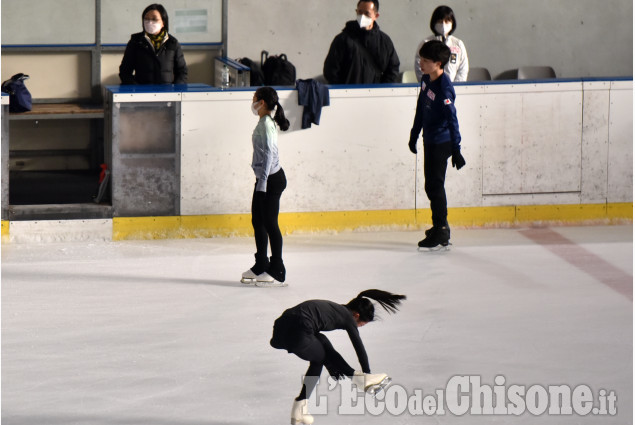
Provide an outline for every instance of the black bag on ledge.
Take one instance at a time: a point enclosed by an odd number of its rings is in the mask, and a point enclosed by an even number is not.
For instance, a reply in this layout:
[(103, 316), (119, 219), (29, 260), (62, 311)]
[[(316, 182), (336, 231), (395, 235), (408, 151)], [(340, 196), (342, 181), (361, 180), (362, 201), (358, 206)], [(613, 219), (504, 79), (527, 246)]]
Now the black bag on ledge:
[(1, 91), (9, 94), (9, 112), (22, 112), (31, 111), (32, 107), (32, 96), (23, 81), (29, 78), (29, 76), (22, 73), (19, 73), (2, 83), (1, 87)]
[(296, 70), (294, 65), (287, 60), (286, 54), (270, 56), (268, 52), (263, 50), (261, 53), (261, 66), (264, 77), (264, 84), (270, 86), (294, 86), (296, 78)]
[(243, 57), (245, 58), (238, 59), (238, 62), (250, 68), (250, 86), (264, 86), (264, 76), (261, 69), (261, 66), (247, 57)]

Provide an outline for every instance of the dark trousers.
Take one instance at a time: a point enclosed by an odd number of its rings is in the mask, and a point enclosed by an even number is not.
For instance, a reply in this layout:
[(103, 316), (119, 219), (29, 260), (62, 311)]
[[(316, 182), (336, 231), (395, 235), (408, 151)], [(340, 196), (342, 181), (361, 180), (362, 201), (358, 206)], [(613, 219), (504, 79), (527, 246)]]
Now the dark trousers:
[(257, 261), (263, 261), (267, 259), (267, 254), (268, 244), (270, 243), (272, 257), (282, 259), (282, 249), (283, 241), (281, 232), (278, 223), (278, 219), (281, 195), (287, 185), (286, 176), (281, 168), (278, 172), (269, 176), (267, 182), (267, 189), (264, 196), (254, 190), (251, 209), (253, 226), (257, 251), (256, 255)]
[(271, 345), (275, 348), (284, 349), (304, 360), (309, 361), (309, 366), (305, 375), (303, 385), (300, 393), (296, 400), (308, 399), (317, 384), (323, 368), (326, 367), (330, 375), (337, 378), (341, 378), (345, 376), (353, 376), (354, 370), (334, 348), (326, 336), (321, 333), (314, 334), (300, 317), (283, 315), (275, 321)]
[(445, 188), (444, 186), (447, 167), (447, 161), (452, 153), (452, 141), (439, 144), (424, 144), (424, 166), (425, 190), (429, 200), (432, 213), (432, 218), (433, 226), (438, 227), (447, 226), (447, 202)]

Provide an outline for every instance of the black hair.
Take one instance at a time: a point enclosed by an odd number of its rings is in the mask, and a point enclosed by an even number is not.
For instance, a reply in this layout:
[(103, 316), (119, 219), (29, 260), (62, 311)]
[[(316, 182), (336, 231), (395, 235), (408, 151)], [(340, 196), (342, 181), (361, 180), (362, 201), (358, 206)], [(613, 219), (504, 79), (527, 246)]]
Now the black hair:
[(448, 62), (450, 58), (451, 53), (449, 47), (443, 42), (439, 40), (432, 40), (425, 43), (421, 48), (419, 52), (419, 57), (431, 60), (435, 62), (441, 62), (441, 68), (445, 67)]
[(345, 306), (350, 310), (359, 313), (359, 320), (363, 322), (372, 322), (375, 318), (374, 313), (375, 311), (373, 303), (369, 300), (371, 299), (377, 302), (389, 313), (395, 313), (401, 303), (401, 301), (406, 299), (406, 295), (397, 295), (386, 291), (375, 289), (372, 289), (361, 292)]
[(143, 21), (146, 14), (150, 11), (154, 10), (158, 11), (161, 16), (163, 23), (163, 27), (167, 33), (168, 31), (169, 33), (169, 24), (168, 15), (166, 10), (163, 5), (154, 3), (150, 5), (145, 8), (142, 14), (142, 29), (143, 27)]
[(448, 35), (453, 34), (456, 29), (457, 25), (454, 13), (450, 7), (442, 5), (437, 7), (434, 11), (432, 15), (430, 23), (430, 27), (432, 31), (435, 35), (439, 35), (444, 36), (444, 34), (438, 34), (435, 28), (436, 23), (440, 20), (444, 20), (449, 19), (452, 21), (452, 28)]
[(372, 2), (374, 5), (375, 12), (378, 12), (379, 10), (379, 0), (359, 0), (357, 4), (358, 7), (360, 3), (365, 2)]
[(266, 87), (261, 87), (256, 90), (255, 95), (257, 100), (263, 100), (268, 110), (272, 111), (276, 109), (273, 119), (278, 125), (282, 131), (287, 131), (290, 125), (288, 120), (285, 116), (284, 111), (282, 107), (279, 102), (279, 98), (276, 90), (271, 87), (265, 86)]

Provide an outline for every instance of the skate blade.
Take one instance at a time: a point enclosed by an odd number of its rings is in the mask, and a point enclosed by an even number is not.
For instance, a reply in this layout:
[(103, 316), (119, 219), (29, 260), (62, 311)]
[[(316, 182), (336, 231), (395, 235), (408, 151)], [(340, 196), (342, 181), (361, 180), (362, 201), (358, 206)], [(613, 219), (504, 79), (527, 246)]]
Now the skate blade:
[(392, 381), (391, 377), (386, 377), (378, 384), (372, 386), (367, 389), (367, 391), (370, 395), (374, 396), (386, 388)]
[(253, 278), (241, 278), (240, 282), (244, 284), (253, 284), (257, 281)]
[(266, 282), (256, 281), (255, 284), (256, 287), (268, 288), (285, 287), (289, 285), (287, 283), (275, 281), (271, 282)]
[(299, 419), (291, 419), (291, 425), (309, 425), (313, 423), (312, 421), (306, 421)]
[(447, 244), (449, 245), (438, 245), (434, 247), (418, 247), (418, 251), (423, 252), (431, 252), (446, 251), (450, 251), (450, 246), (453, 244), (449, 243)]

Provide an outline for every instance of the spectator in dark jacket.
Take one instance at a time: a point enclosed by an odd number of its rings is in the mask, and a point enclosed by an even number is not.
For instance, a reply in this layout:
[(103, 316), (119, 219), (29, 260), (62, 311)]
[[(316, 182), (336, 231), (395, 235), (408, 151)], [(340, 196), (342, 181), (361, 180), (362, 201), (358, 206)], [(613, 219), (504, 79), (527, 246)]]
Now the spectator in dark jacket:
[(357, 21), (349, 21), (341, 33), (334, 38), (324, 63), (323, 75), (329, 84), (359, 84), (390, 83), (397, 82), (399, 74), (399, 60), (393, 44), (389, 36), (380, 30), (377, 23), (379, 4), (378, 0), (360, 0), (357, 5)]
[(125, 51), (118, 73), (123, 84), (183, 84), (187, 82), (187, 76), (188, 72), (181, 46), (176, 38), (168, 34), (169, 29), (167, 12), (161, 4), (152, 4), (143, 11), (142, 18), (143, 32), (132, 34)]

